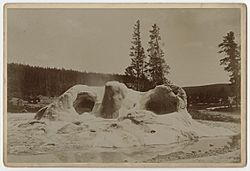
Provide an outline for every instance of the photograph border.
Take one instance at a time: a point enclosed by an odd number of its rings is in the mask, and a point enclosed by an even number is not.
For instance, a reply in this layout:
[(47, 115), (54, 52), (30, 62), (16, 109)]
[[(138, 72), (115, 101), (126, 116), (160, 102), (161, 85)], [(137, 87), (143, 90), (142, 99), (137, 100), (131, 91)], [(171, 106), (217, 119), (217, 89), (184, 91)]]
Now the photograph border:
[[(3, 96), (4, 94), (3, 104), (3, 161), (4, 165), (8, 167), (100, 167), (167, 167), (242, 167), (246, 166), (247, 152), (247, 55), (247, 8), (246, 4), (240, 3), (97, 3), (93, 4), (89, 3), (7, 3), (4, 4), (3, 35), (3, 41), (4, 45), (3, 52), (3, 89), (4, 87)], [(241, 163), (9, 163), (7, 160), (7, 10), (14, 8), (30, 8), (39, 9), (43, 8), (58, 9), (101, 9), (105, 8), (110, 9), (135, 9), (146, 8), (150, 9), (157, 8), (155, 9), (180, 8), (239, 8), (241, 11), (241, 68)]]

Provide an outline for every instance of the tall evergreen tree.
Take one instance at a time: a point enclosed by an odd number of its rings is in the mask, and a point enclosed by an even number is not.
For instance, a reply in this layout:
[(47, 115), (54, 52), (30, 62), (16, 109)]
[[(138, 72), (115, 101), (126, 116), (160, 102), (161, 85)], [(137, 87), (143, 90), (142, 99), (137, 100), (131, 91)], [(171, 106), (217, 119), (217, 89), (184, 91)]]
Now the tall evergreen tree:
[(150, 38), (148, 51), (149, 55), (148, 71), (149, 71), (153, 84), (156, 85), (166, 84), (170, 82), (168, 80), (166, 77), (167, 74), (169, 74), (170, 67), (166, 63), (164, 59), (164, 53), (160, 47), (160, 39), (161, 41), (160, 33), (160, 29), (155, 23), (152, 27), (152, 30), (148, 31), (150, 32)]
[(236, 97), (236, 104), (238, 107), (240, 96), (240, 53), (240, 47), (235, 41), (235, 39), (234, 32), (230, 31), (227, 35), (223, 37), (223, 42), (218, 45), (218, 47), (221, 49), (217, 52), (223, 54), (226, 56), (222, 59), (220, 59), (220, 65), (224, 65), (224, 70), (228, 72), (229, 72), (230, 81), (234, 89), (234, 93)]
[(125, 74), (133, 78), (134, 78), (134, 82), (136, 90), (140, 90), (143, 85), (143, 81), (146, 77), (145, 74), (146, 68), (145, 61), (146, 57), (144, 52), (144, 48), (142, 47), (140, 31), (140, 20), (137, 20), (137, 21), (133, 28), (134, 28), (134, 31), (132, 35), (132, 42), (131, 40), (132, 45), (130, 49), (130, 53), (129, 55), (131, 58), (131, 62), (130, 66), (127, 67), (125, 71)]

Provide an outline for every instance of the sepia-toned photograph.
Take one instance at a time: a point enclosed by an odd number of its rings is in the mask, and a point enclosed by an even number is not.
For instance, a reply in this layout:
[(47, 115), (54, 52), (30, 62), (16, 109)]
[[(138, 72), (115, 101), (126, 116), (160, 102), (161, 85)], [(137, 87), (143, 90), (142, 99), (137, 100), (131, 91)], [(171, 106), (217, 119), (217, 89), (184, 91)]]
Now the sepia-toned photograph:
[(246, 6), (242, 4), (5, 4), (4, 11), (4, 162), (6, 166), (23, 167), (39, 166), (116, 167), (228, 167), (244, 167), (246, 162)]

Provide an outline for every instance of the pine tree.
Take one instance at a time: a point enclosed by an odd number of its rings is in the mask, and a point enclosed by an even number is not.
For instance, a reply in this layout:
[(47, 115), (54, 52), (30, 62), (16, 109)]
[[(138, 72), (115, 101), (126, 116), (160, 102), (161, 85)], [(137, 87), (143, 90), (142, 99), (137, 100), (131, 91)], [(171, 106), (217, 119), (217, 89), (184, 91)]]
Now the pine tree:
[(229, 72), (230, 81), (234, 89), (234, 93), (236, 97), (236, 104), (238, 107), (240, 96), (240, 53), (240, 47), (235, 41), (235, 39), (234, 32), (230, 31), (227, 35), (223, 37), (223, 42), (218, 45), (218, 47), (221, 49), (217, 52), (220, 53), (220, 55), (222, 53), (226, 56), (222, 59), (220, 59), (220, 65), (224, 65), (224, 70), (228, 72)]
[(127, 67), (125, 71), (125, 74), (133, 78), (134, 78), (134, 82), (136, 90), (140, 90), (143, 85), (143, 81), (146, 77), (145, 74), (146, 68), (145, 61), (146, 57), (141, 43), (140, 28), (140, 20), (137, 20), (136, 24), (134, 26), (134, 31), (132, 35), (132, 42), (131, 40), (132, 45), (130, 49), (130, 53), (129, 55), (131, 58), (131, 62), (130, 66)]
[(160, 39), (161, 41), (160, 32), (159, 34), (160, 29), (155, 23), (152, 27), (152, 30), (148, 31), (150, 32), (150, 38), (148, 51), (149, 55), (148, 71), (149, 71), (152, 81), (154, 85), (168, 84), (169, 82), (167, 78), (166, 77), (167, 74), (169, 74), (170, 67), (166, 63), (164, 59), (164, 53), (160, 47)]

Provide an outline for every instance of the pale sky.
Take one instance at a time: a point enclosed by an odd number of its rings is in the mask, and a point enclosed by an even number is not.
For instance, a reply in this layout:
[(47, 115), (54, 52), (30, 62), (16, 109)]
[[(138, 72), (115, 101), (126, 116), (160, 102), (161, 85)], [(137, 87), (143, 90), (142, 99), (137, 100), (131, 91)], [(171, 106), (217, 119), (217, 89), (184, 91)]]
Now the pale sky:
[(160, 28), (161, 42), (161, 46), (165, 54), (165, 60), (171, 67), (169, 79), (176, 84), (182, 86), (200, 85), (216, 83), (224, 83), (229, 81), (228, 75), (219, 64), (219, 60), (222, 56), (217, 53), (218, 49), (218, 44), (222, 42), (222, 38), (228, 31), (234, 31), (239, 40), (240, 34), (240, 9), (118, 9), (12, 9), (8, 9), (7, 18), (7, 50), (8, 62), (13, 62), (41, 66), (71, 69), (82, 71), (112, 73), (124, 73), (125, 68), (130, 64), (129, 49), (131, 45), (131, 41), (134, 23), (140, 18), (141, 24), (141, 35), (144, 49), (148, 48), (147, 42), (149, 41), (149, 31), (155, 22)]

